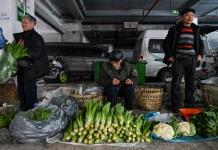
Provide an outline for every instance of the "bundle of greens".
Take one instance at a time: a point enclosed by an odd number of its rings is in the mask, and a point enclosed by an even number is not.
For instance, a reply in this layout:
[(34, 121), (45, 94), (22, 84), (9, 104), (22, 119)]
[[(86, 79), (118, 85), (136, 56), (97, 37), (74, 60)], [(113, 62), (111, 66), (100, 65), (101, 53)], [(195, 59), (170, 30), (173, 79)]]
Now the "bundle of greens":
[(17, 64), (16, 66), (17, 59), (27, 56), (28, 56), (27, 50), (22, 46), (13, 42), (8, 44), (4, 47), (4, 51), (2, 55), (0, 57), (0, 83), (3, 83), (7, 81), (11, 76), (17, 72)]
[(43, 121), (47, 120), (51, 117), (52, 113), (52, 110), (47, 108), (40, 107), (38, 108), (37, 108), (31, 111), (25, 112), (25, 116), (29, 119), (35, 121)]
[(209, 106), (205, 111), (201, 113), (196, 116), (193, 117), (192, 120), (195, 125), (197, 130), (197, 134), (198, 134), (205, 137), (213, 137), (218, 136), (218, 107), (214, 106)]
[(126, 111), (122, 105), (118, 104), (112, 107), (110, 103), (107, 103), (103, 106), (101, 102), (95, 103), (90, 100), (87, 105), (84, 111), (80, 110), (77, 114), (75, 118), (71, 119), (71, 120), (64, 134), (63, 141), (89, 144), (105, 142), (109, 143), (126, 142), (151, 142), (150, 134), (150, 130), (149, 130), (151, 123), (143, 119), (142, 115), (138, 116), (133, 115), (132, 111)]
[(5, 111), (1, 111), (0, 114), (0, 129), (9, 125), (12, 119), (14, 118), (15, 112), (14, 110), (3, 110)]

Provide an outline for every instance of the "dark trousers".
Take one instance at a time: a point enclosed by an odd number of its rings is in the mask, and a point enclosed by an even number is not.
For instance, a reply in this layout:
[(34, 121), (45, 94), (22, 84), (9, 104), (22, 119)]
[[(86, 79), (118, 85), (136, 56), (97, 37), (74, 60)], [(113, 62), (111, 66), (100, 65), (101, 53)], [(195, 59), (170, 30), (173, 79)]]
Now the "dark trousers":
[(35, 80), (27, 81), (24, 82), (23, 74), (18, 74), (17, 78), (18, 88), (18, 95), (21, 103), (20, 104), (20, 108), (22, 111), (26, 111), (30, 109), (34, 108), (34, 105), (37, 101), (37, 89), (36, 82)]
[(130, 110), (133, 109), (134, 102), (135, 98), (135, 86), (133, 85), (128, 85), (124, 84), (126, 85), (122, 85), (116, 86), (112, 85), (108, 87), (105, 88), (105, 92), (107, 100), (111, 102), (112, 106), (113, 105), (117, 104), (117, 100), (118, 96), (122, 97), (124, 98), (125, 106), (126, 108)]
[(176, 59), (172, 67), (172, 90), (171, 88), (172, 94), (172, 101), (173, 109), (175, 110), (180, 108), (181, 106), (182, 108), (182, 101), (184, 101), (180, 98), (182, 98), (180, 90), (180, 84), (183, 76), (184, 74), (185, 80), (185, 102), (184, 100), (185, 105), (192, 105), (194, 102), (194, 97), (193, 97), (195, 90), (195, 83), (196, 65), (197, 64), (196, 57), (194, 56), (192, 57), (191, 57), (180, 59)]

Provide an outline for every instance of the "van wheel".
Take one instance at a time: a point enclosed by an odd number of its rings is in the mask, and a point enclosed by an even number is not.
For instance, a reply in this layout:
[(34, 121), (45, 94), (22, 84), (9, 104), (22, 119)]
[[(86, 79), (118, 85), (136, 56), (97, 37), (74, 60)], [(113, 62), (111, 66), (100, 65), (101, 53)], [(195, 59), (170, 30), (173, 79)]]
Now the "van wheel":
[(164, 68), (160, 70), (157, 76), (157, 80), (160, 82), (162, 82), (171, 81), (172, 79), (172, 69), (168, 67), (169, 68)]

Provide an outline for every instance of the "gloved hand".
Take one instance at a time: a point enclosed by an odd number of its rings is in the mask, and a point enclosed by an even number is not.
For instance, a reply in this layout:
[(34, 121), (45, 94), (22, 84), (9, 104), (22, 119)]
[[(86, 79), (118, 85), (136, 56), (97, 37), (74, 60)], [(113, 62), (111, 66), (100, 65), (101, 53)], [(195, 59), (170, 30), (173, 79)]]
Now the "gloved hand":
[(196, 66), (197, 68), (200, 67), (201, 62), (199, 61), (197, 61)]
[(17, 60), (17, 64), (19, 68), (31, 68), (33, 65), (29, 57), (24, 57), (22, 58)]

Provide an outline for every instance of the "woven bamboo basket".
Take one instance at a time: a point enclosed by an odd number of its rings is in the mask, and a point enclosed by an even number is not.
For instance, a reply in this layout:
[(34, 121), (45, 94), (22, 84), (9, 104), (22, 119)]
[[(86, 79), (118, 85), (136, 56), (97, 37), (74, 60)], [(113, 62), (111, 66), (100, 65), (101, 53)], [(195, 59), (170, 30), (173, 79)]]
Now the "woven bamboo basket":
[(15, 112), (16, 110), (15, 106), (13, 105), (9, 105), (6, 107), (0, 107), (0, 115), (5, 115), (9, 112)]
[(207, 105), (210, 106), (208, 105), (218, 106), (218, 85), (216, 84), (202, 84), (201, 89), (203, 98), (203, 102)]
[(80, 108), (84, 108), (89, 100), (93, 100), (94, 102), (98, 102), (103, 100), (103, 95), (97, 95), (89, 94), (83, 95), (75, 94), (70, 95), (72, 96), (76, 99), (78, 103)]
[(145, 110), (158, 110), (160, 109), (163, 97), (163, 92), (164, 92), (162, 87), (147, 87), (139, 86), (137, 87), (136, 88), (136, 95), (137, 103), (139, 107)]
[(17, 90), (15, 84), (10, 83), (6, 83), (4, 84), (0, 84), (0, 103), (4, 103), (6, 102), (8, 104), (14, 104), (18, 102)]

